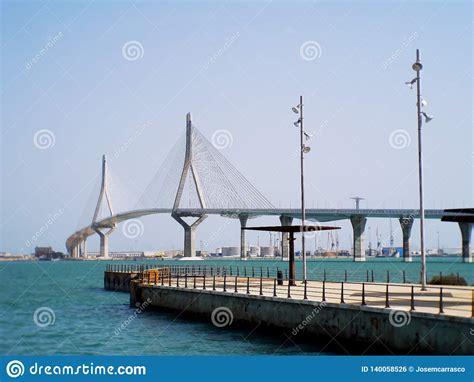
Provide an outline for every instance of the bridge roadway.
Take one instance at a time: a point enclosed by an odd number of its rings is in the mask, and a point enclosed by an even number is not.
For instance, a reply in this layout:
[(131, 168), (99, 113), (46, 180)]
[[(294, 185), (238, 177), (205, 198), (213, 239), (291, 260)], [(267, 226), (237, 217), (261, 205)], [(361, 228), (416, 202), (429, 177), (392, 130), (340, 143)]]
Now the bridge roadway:
[[(323, 209), (307, 208), (306, 213), (307, 220), (317, 222), (325, 222), (349, 219), (352, 223), (354, 234), (354, 261), (365, 261), (365, 256), (362, 246), (362, 238), (367, 218), (394, 218), (399, 219), (403, 235), (403, 245), (405, 261), (411, 261), (409, 242), (413, 220), (419, 218), (419, 210), (415, 209)], [(200, 217), (204, 215), (218, 215), (229, 218), (239, 218), (242, 227), (246, 227), (247, 219), (265, 216), (278, 216), (283, 225), (291, 225), (294, 218), (301, 219), (301, 209), (287, 208), (261, 209), (200, 209), (179, 209), (174, 212), (182, 217)], [(113, 230), (116, 225), (127, 220), (134, 219), (149, 215), (164, 214), (169, 214), (173, 213), (173, 208), (153, 208), (149, 209), (133, 210), (113, 215), (81, 229), (72, 234), (66, 241), (66, 249), (75, 257), (79, 257), (81, 243), (84, 243), (84, 253), (85, 251), (85, 240), (96, 232), (94, 229), (109, 229)], [(463, 257), (465, 262), (472, 262), (472, 257), (469, 246), (471, 230), (462, 225), (467, 224), (471, 227), (469, 223), (459, 223), (461, 230), (463, 246)], [(459, 213), (436, 209), (426, 209), (424, 218), (431, 219), (440, 219), (444, 217), (457, 217)], [(241, 230), (241, 255), (245, 258), (245, 230)], [(108, 243), (101, 245), (102, 256), (108, 257)], [(283, 239), (283, 252), (288, 251), (287, 245)], [(101, 241), (108, 241), (108, 235), (101, 236)]]

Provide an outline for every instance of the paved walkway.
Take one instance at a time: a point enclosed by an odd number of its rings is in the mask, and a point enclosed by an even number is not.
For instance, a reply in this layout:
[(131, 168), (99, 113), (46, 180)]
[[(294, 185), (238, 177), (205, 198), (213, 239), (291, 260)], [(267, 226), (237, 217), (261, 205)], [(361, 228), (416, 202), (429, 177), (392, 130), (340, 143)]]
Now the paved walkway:
[[(443, 286), (442, 305), (440, 301), (440, 286), (429, 286), (426, 291), (422, 291), (419, 284), (388, 284), (388, 300), (390, 309), (403, 310), (411, 310), (411, 290), (413, 285), (415, 311), (436, 314), (443, 314), (448, 316), (473, 317), (474, 288), (468, 287)], [(341, 282), (325, 282), (325, 301), (332, 303), (342, 303), (341, 296), (345, 304), (362, 305), (363, 283), (344, 283), (343, 292)], [(387, 283), (364, 283), (365, 305), (373, 307), (386, 308)], [(275, 290), (274, 279), (263, 279), (262, 280), (262, 295), (272, 297), (275, 291), (278, 298), (288, 298), (288, 284), (286, 280), (282, 286), (277, 285)], [(226, 292), (235, 293), (235, 287), (237, 279), (237, 294), (247, 294), (247, 277), (227, 276), (226, 281)], [(323, 295), (323, 283), (318, 281), (308, 281), (307, 292), (307, 299), (313, 301), (322, 301)], [(301, 281), (297, 281), (295, 286), (290, 287), (290, 299), (304, 300), (304, 286)], [(260, 295), (260, 278), (249, 278), (249, 284), (248, 288), (251, 295)], [(224, 277), (215, 277), (215, 291), (224, 291)], [(203, 276), (196, 276), (196, 289), (203, 289)], [(213, 290), (213, 278), (206, 276), (206, 290)], [(188, 276), (187, 288), (194, 288), (194, 276)], [(179, 287), (185, 288), (185, 276), (180, 276)], [(177, 280), (173, 277), (171, 286), (176, 287)], [(169, 285), (169, 279), (164, 279), (164, 286)], [(161, 280), (157, 280), (157, 284), (161, 285)], [(439, 313), (442, 306), (443, 313)]]

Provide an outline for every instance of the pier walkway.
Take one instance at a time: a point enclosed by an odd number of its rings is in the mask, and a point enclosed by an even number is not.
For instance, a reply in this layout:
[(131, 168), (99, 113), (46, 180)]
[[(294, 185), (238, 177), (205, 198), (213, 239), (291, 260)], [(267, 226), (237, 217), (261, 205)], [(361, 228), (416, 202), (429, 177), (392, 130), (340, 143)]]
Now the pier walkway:
[(319, 281), (313, 280), (307, 281), (306, 285), (301, 281), (296, 281), (294, 286), (280, 273), (279, 277), (267, 277), (262, 271), (258, 276), (253, 273), (244, 276), (240, 274), (236, 275), (226, 268), (203, 268), (180, 266), (153, 268), (149, 269), (112, 266), (107, 267), (109, 272), (133, 273), (138, 280), (144, 285), (213, 291), (256, 296), (283, 298), (287, 299), (373, 307), (388, 310), (415, 311), (421, 313), (427, 313), (470, 318), (474, 316), (474, 287), (439, 285), (428, 285), (427, 291), (421, 291), (421, 284), (414, 284), (371, 282)]

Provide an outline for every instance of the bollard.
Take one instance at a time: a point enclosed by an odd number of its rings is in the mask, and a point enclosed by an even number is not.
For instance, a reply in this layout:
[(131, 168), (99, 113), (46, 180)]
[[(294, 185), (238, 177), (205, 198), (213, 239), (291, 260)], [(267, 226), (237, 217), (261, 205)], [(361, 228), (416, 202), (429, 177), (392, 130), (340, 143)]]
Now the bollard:
[(237, 276), (240, 276), (240, 273), (239, 266), (237, 266)]
[(223, 289), (224, 292), (226, 292), (226, 273), (224, 273)]
[(287, 298), (291, 298), (291, 282), (292, 281), (288, 280), (288, 291)]
[(388, 271), (387, 269), (387, 275), (386, 282), (389, 283), (390, 281), (389, 269)]
[(345, 303), (344, 298), (344, 282), (342, 282), (341, 285), (341, 301), (339, 302), (344, 303)]
[(211, 267), (210, 271), (210, 275), (213, 276), (213, 267)]
[(305, 300), (309, 299), (307, 297), (307, 280), (305, 280), (304, 283), (304, 298)]
[(410, 311), (414, 311), (415, 309), (415, 300), (414, 291), (414, 287), (412, 284), (411, 289), (411, 298), (410, 307)]
[(288, 280), (288, 271), (289, 270), (285, 269), (285, 279)]
[(148, 271), (147, 278), (147, 283), (150, 284), (150, 274)]
[(267, 267), (267, 278), (270, 278), (269, 267)]
[(255, 277), (254, 267), (252, 265), (252, 277)]
[(206, 290), (206, 274), (204, 271), (203, 278), (203, 290)]
[(390, 307), (389, 300), (389, 286), (390, 285), (386, 284), (386, 289), (385, 308), (389, 308)]
[(403, 283), (406, 283), (406, 274), (405, 270), (402, 271), (403, 277)]
[(179, 287), (180, 285), (179, 286), (179, 281), (180, 275), (178, 271), (177, 278), (177, 282), (176, 286)]
[(325, 283), (326, 279), (326, 269), (324, 269), (323, 272), (323, 280)]
[(171, 272), (169, 275), (169, 282), (168, 286), (171, 287), (172, 283), (171, 279), (172, 280)]
[(189, 287), (188, 286), (188, 281), (187, 283), (188, 277), (187, 273), (185, 273), (185, 288)]
[(237, 293), (238, 293), (238, 285), (237, 287), (238, 281), (238, 276), (235, 276), (235, 283), (234, 287), (235, 285), (234, 292)]
[(263, 271), (261, 266), (260, 268), (260, 278), (264, 277), (263, 276)]
[(260, 279), (260, 289), (259, 294), (262, 295), (263, 295), (263, 289), (262, 280), (263, 280), (261, 276)]
[(250, 277), (247, 277), (247, 288), (246, 293), (249, 294), (250, 294), (250, 285), (249, 287), (250, 282), (249, 284)]
[(278, 280), (274, 279), (273, 294), (274, 297), (277, 297), (276, 287), (277, 283), (277, 281)]
[(244, 276), (247, 277), (247, 270), (245, 265), (244, 268)]
[(230, 273), (229, 271), (231, 277), (232, 275), (232, 266), (230, 266)]
[(158, 278), (158, 273), (156, 272), (153, 274), (155, 275), (154, 278), (154, 284), (157, 285), (157, 280), (158, 282), (157, 276)]
[(374, 272), (372, 269), (371, 272), (372, 280), (370, 281), (374, 282)]
[(365, 296), (365, 283), (362, 283), (362, 300), (361, 305), (364, 306), (366, 305)]
[(216, 276), (214, 274), (213, 279), (213, 291), (217, 290), (216, 289), (216, 279), (215, 281)]
[(164, 278), (162, 274), (161, 277), (161, 286), (164, 286)]
[(327, 282), (323, 281), (323, 286), (322, 297), (322, 301), (326, 301), (325, 290), (325, 283)]
[(443, 300), (443, 289), (441, 286), (440, 290), (439, 303), (439, 314), (440, 314), (444, 313)]
[(193, 278), (193, 289), (196, 289), (196, 275), (194, 275)]

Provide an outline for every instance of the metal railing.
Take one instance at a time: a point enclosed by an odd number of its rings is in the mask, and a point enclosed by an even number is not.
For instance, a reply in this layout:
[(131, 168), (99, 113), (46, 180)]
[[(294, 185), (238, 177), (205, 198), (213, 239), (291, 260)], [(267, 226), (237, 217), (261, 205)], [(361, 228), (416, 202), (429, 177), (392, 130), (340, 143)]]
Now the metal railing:
[[(140, 273), (150, 269), (168, 267), (173, 274), (194, 274), (221, 275), (226, 274), (229, 276), (258, 277), (277, 278), (280, 270), (284, 280), (288, 280), (288, 268), (261, 266), (231, 266), (189, 265), (178, 265), (162, 266), (154, 264), (108, 264), (105, 270), (111, 272)], [(313, 269), (308, 272), (308, 280), (311, 281), (371, 283), (420, 283), (420, 273), (416, 270), (411, 271), (401, 270), (383, 270), (379, 269), (365, 270), (321, 269)], [(429, 274), (429, 277), (438, 276), (441, 284), (443, 279), (443, 272)], [(458, 272), (456, 276), (458, 283), (461, 277)], [(299, 278), (298, 272), (296, 277)]]
[(430, 286), (427, 291), (421, 291), (419, 285), (361, 282), (331, 281), (309, 281), (305, 283), (298, 281), (293, 284), (286, 279), (271, 276), (276, 269), (277, 273), (279, 268), (271, 269), (261, 268), (242, 274), (242, 270), (232, 269), (232, 275), (230, 269), (218, 267), (191, 267), (171, 266), (143, 270), (140, 275), (141, 282), (150, 285), (215, 291), (242, 294), (314, 301), (385, 308), (469, 317), (474, 317), (474, 289), (466, 287)]

